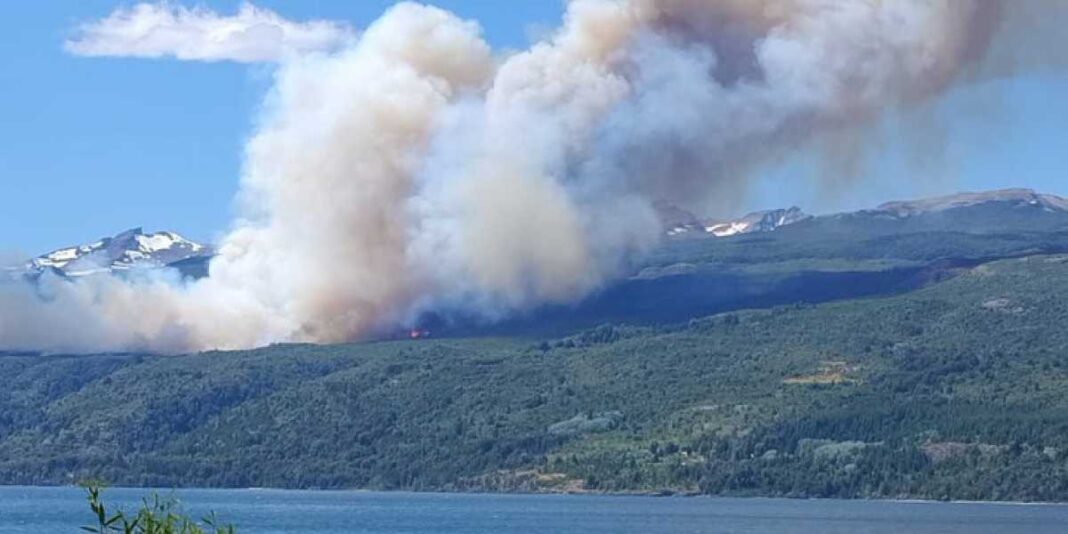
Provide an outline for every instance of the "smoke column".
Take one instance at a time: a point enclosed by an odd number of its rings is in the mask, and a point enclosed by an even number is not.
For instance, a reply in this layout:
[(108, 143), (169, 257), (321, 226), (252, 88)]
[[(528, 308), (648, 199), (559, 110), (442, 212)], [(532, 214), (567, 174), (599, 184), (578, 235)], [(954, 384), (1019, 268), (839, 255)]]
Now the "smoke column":
[(0, 296), (0, 347), (61, 351), (146, 350), (170, 353), (215, 348), (242, 348), (284, 341), (334, 342), (359, 339), (406, 322), (425, 310), (457, 309), (491, 318), (540, 304), (573, 301), (616, 276), (625, 260), (654, 246), (661, 233), (653, 202), (736, 195), (753, 168), (816, 137), (867, 126), (886, 109), (919, 103), (979, 74), (1009, 4), (993, 0), (572, 0), (559, 30), (525, 51), (501, 58), (481, 39), (478, 25), (433, 7), (403, 2), (388, 11), (343, 52), (292, 57), (279, 67), (256, 132), (247, 145), (239, 198), (244, 213), (221, 243), (207, 278), (194, 282), (161, 279), (126, 281), (106, 277), (76, 281), (44, 280), (39, 287), (4, 287)]

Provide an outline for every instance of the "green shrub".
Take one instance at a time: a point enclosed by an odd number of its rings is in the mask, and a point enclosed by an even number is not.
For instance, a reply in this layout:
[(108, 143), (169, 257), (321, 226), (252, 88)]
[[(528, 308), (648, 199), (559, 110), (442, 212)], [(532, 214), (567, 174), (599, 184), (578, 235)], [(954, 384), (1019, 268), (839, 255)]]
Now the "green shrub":
[(234, 534), (237, 530), (231, 525), (220, 525), (216, 519), (214, 513), (198, 522), (182, 514), (176, 501), (172, 499), (162, 499), (157, 493), (143, 500), (141, 507), (134, 513), (129, 514), (121, 510), (109, 511), (102, 499), (102, 485), (94, 482), (85, 484), (90, 508), (95, 516), (96, 525), (82, 527), (83, 531), (101, 534), (117, 532), (129, 534)]

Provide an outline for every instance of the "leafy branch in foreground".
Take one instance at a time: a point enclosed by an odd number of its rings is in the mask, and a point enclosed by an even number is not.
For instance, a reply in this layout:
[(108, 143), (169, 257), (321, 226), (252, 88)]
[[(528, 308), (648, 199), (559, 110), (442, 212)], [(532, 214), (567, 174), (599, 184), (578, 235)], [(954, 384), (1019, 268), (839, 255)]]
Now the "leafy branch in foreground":
[(132, 515), (120, 510), (109, 512), (102, 498), (103, 486), (100, 482), (89, 482), (84, 484), (87, 494), (90, 508), (95, 517), (96, 524), (92, 526), (82, 526), (83, 531), (99, 534), (118, 532), (125, 534), (233, 534), (237, 531), (233, 525), (220, 525), (213, 512), (199, 523), (182, 514), (176, 501), (172, 499), (161, 499), (157, 493), (144, 499), (140, 508)]

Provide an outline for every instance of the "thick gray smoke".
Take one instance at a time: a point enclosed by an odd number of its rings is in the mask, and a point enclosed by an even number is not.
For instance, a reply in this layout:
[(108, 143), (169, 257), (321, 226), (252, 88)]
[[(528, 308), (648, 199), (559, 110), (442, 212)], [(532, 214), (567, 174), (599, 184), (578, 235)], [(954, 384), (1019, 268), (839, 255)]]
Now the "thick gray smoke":
[(572, 301), (614, 276), (625, 259), (653, 247), (661, 232), (652, 203), (736, 195), (752, 168), (806, 141), (868, 124), (886, 109), (920, 102), (978, 74), (1009, 3), (991, 0), (576, 0), (569, 3), (563, 26), (549, 38), (507, 58), (496, 57), (480, 36), (480, 27), (437, 8), (404, 2), (391, 9), (342, 53), (292, 58), (280, 66), (257, 133), (248, 144), (240, 198), (245, 214), (222, 241), (208, 278), (183, 285), (173, 280), (49, 282), (42, 289), (8, 288), (0, 301), (0, 346), (53, 350), (145, 349), (164, 352), (247, 347), (282, 341), (332, 342), (357, 339), (406, 322), (423, 310), (460, 309), (493, 317), (543, 303)]

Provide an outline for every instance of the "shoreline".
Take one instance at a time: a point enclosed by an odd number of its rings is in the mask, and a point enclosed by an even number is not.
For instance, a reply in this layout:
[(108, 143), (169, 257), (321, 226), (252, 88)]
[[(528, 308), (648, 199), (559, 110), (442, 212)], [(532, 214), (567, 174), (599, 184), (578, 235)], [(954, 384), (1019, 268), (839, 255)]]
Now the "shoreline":
[[(922, 505), (939, 504), (964, 505), (1039, 506), (1068, 507), (1068, 502), (976, 500), (944, 500), (909, 498), (839, 498), (739, 495), (715, 495), (668, 490), (658, 491), (607, 492), (589, 491), (530, 492), (514, 491), (430, 491), (408, 490), (383, 490), (360, 488), (335, 488), (331, 489), (317, 488), (235, 487), (202, 487), (188, 486), (166, 487), (128, 486), (106, 486), (106, 490), (171, 492), (190, 491), (223, 492), (291, 492), (348, 494), (353, 493), (402, 495), (495, 496), (624, 497), (661, 499), (668, 498), (723, 500), (781, 501), (800, 502), (807, 501), (853, 503), (881, 503)], [(82, 489), (77, 484), (40, 485), (0, 484), (0, 489)]]

